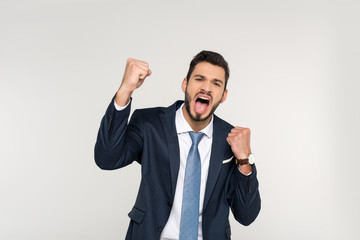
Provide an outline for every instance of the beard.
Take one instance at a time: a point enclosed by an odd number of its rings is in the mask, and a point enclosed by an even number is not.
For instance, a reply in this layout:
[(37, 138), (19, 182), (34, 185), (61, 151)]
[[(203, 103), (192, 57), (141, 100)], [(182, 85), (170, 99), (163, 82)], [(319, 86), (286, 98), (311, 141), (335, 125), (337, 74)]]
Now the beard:
[(196, 112), (194, 116), (191, 112), (190, 103), (192, 99), (191, 98), (186, 87), (185, 92), (185, 103), (184, 101), (185, 108), (189, 115), (192, 120), (195, 121), (199, 122), (201, 121), (205, 121), (209, 119), (215, 111), (221, 102), (221, 99), (217, 102), (214, 103), (209, 114), (205, 116), (201, 117), (201, 114), (197, 114)]

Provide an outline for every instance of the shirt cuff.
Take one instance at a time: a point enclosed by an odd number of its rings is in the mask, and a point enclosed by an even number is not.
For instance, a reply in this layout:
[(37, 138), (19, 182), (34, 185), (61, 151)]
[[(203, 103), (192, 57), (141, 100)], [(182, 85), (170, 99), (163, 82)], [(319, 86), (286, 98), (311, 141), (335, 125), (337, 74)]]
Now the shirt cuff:
[(116, 102), (114, 99), (114, 105), (116, 110), (118, 111), (122, 111), (123, 110), (130, 104), (131, 100), (124, 106), (122, 107), (116, 104)]

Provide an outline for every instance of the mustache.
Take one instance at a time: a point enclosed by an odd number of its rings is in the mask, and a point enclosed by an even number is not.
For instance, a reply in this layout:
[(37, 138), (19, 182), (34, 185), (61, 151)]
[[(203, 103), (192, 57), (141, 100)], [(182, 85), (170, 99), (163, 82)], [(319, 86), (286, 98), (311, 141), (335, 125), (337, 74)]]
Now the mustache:
[(201, 94), (206, 95), (210, 97), (210, 98), (212, 102), (213, 98), (211, 94), (211, 92), (201, 91), (199, 92), (195, 95), (195, 99), (198, 98), (199, 95)]

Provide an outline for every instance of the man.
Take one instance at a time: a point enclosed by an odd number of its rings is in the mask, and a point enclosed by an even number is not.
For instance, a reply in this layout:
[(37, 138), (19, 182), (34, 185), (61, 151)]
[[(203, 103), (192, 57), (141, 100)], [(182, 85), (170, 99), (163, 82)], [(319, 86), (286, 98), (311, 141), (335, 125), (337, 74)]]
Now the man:
[(255, 165), (253, 164), (250, 146), (250, 129), (232, 126), (213, 114), (218, 105), (226, 100), (228, 92), (226, 88), (229, 75), (228, 64), (220, 54), (208, 51), (202, 51), (193, 58), (187, 75), (182, 82), (182, 89), (185, 94), (185, 101), (178, 101), (168, 108), (161, 107), (148, 109), (135, 110), (128, 124), (132, 94), (135, 89), (141, 86), (145, 79), (152, 74), (146, 62), (133, 59), (128, 59), (121, 85), (102, 119), (95, 148), (95, 161), (100, 168), (110, 170), (120, 168), (136, 161), (142, 166), (142, 176), (138, 195), (134, 206), (128, 215), (131, 219), (126, 238), (139, 240), (144, 239), (205, 239), (230, 239), (229, 208), (233, 211), (235, 219), (244, 225), (248, 225), (254, 221), (260, 210), (260, 199)]

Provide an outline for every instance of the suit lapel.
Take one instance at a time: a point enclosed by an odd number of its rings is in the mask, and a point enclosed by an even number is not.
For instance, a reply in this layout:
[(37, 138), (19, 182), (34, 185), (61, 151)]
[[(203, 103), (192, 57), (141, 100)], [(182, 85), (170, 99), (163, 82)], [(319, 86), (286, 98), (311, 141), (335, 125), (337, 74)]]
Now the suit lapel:
[(175, 192), (178, 174), (180, 162), (179, 144), (176, 130), (175, 119), (175, 113), (177, 109), (182, 105), (182, 101), (178, 101), (169, 107), (161, 110), (160, 115), (160, 119), (163, 126), (167, 142), (168, 151), (170, 164), (171, 180), (172, 192), (172, 196), (174, 196)]
[(220, 171), (222, 166), (222, 159), (223, 161), (225, 151), (224, 140), (227, 136), (227, 133), (224, 132), (222, 127), (221, 126), (218, 118), (214, 115), (213, 138), (211, 153), (209, 168), (207, 181), (205, 193), (203, 206), (203, 210), (205, 210), (209, 201), (215, 185), (219, 176)]

